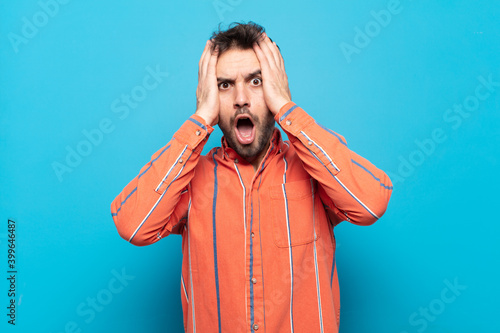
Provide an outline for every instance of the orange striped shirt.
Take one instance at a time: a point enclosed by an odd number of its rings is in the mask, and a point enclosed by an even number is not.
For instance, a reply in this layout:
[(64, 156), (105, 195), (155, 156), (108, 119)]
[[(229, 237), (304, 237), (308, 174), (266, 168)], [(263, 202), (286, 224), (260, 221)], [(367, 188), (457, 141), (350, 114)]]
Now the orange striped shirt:
[(153, 155), (152, 159), (115, 199), (110, 207), (119, 234), (134, 245), (149, 245), (173, 233), (182, 235), (183, 258), (181, 280), (181, 294), (185, 332), (296, 332), (338, 332), (340, 308), (339, 289), (335, 259), (334, 226), (345, 220), (358, 225), (370, 225), (384, 214), (392, 191), (391, 182), (387, 175), (365, 159), (350, 150), (342, 136), (320, 125), (300, 107), (291, 102), (284, 105), (275, 118), (290, 140), (283, 141), (279, 130), (275, 129), (267, 152), (257, 171), (222, 140), (222, 147), (213, 148), (205, 157), (201, 153), (208, 136), (214, 130), (195, 114), (185, 122), (166, 146)]

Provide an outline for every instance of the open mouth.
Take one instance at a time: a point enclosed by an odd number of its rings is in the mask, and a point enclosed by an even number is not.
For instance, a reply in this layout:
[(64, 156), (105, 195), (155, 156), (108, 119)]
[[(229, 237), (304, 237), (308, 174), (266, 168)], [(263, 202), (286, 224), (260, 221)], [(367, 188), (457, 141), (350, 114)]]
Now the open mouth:
[(249, 115), (245, 114), (240, 114), (235, 119), (235, 130), (236, 136), (239, 142), (244, 145), (250, 144), (254, 141), (255, 137), (255, 127), (253, 121)]

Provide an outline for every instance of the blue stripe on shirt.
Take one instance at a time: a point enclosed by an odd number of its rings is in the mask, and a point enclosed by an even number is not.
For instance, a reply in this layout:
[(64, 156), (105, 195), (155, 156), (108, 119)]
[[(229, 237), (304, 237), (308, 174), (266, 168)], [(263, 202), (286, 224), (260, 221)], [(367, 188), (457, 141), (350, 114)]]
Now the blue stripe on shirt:
[[(171, 145), (170, 144), (164, 149), (163, 149), (157, 157), (149, 163), (149, 165), (144, 171), (140, 173), (137, 179), (141, 178), (151, 167), (154, 162), (168, 149), (169, 149)], [(112, 213), (112, 216), (117, 216), (123, 205), (127, 200), (137, 189), (137, 187), (135, 187), (126, 197), (124, 201), (119, 205), (121, 206), (117, 209), (116, 213)]]
[[(333, 281), (334, 272), (335, 262), (335, 251), (334, 249), (333, 256), (332, 266), (331, 273), (331, 277), (330, 286), (332, 285)], [(332, 228), (333, 229), (333, 225)], [(333, 230), (332, 231), (333, 234)]]
[(216, 211), (217, 201), (218, 185), (217, 170), (218, 164), (215, 159), (215, 155), (219, 148), (217, 148), (214, 152), (212, 157), (215, 165), (214, 168), (214, 194), (212, 211), (213, 227), (213, 237), (214, 259), (214, 263), (215, 279), (217, 299), (218, 323), (218, 329), (219, 333), (221, 333), (221, 321), (220, 300), (219, 281), (218, 272), (217, 249), (216, 224)]
[(291, 242), (291, 233), (290, 228), (289, 217), (288, 202), (286, 194), (285, 184), (282, 184), (282, 188), (284, 196), (285, 205), (286, 219), (288, 235), (288, 241), (290, 266), (291, 282), (290, 305), (290, 316), (291, 332), (293, 333), (294, 331), (293, 314), (293, 287), (294, 283), (293, 262), (293, 256)]
[[(254, 295), (253, 284), (251, 280), (250, 282), (250, 298), (251, 320), (251, 332), (254, 332), (254, 327), (253, 329), (254, 321)], [(250, 279), (254, 278), (253, 277), (253, 239), (254, 238), (250, 237), (250, 267), (249, 269)], [(251, 215), (250, 226), (250, 230), (252, 230), (253, 226), (253, 199), (252, 197), (251, 204)]]
[(338, 134), (329, 129), (318, 123), (315, 123), (323, 129), (325, 130), (336, 137), (337, 137), (337, 138), (340, 142), (341, 143), (346, 146), (347, 146), (347, 143), (344, 141), (342, 139)]
[[(259, 240), (260, 248), (261, 266), (262, 284), (263, 294), (262, 292), (263, 304), (263, 308), (266, 309), (265, 302), (265, 294), (264, 281), (265, 281), (263, 268), (264, 264), (263, 259), (262, 242), (261, 233), (261, 226), (260, 207), (260, 198), (258, 199), (259, 213)], [(266, 313), (264, 310), (264, 331), (266, 328)]]
[(154, 205), (151, 210), (137, 228), (132, 235), (128, 241), (131, 242), (139, 230), (143, 225), (156, 208), (172, 184), (181, 174), (184, 168), (192, 155), (192, 151), (191, 153), (186, 160), (186, 162), (179, 172), (169, 184), (165, 190), (163, 192), (160, 197)]
[(207, 130), (206, 126), (201, 123), (195, 119), (193, 118), (191, 118), (187, 119), (191, 121), (202, 128), (206, 131)]
[(112, 216), (117, 216), (119, 211), (120, 211), (123, 205), (128, 199), (137, 189), (137, 187), (135, 187), (127, 196), (124, 200), (120, 205), (121, 206), (117, 209), (116, 213), (112, 213)]
[(362, 165), (356, 161), (352, 159), (351, 160), (354, 164), (359, 166), (360, 167), (373, 177), (376, 181), (378, 181), (381, 186), (387, 189), (392, 190), (393, 188), (393, 186), (388, 186), (382, 183), (380, 179), (374, 175), (366, 168)]
[(295, 105), (293, 106), (281, 116), (279, 120), (280, 122), (284, 119), (294, 110), (299, 106)]
[(379, 219), (379, 217), (375, 214), (361, 201), (356, 197), (354, 195), (342, 182), (338, 179), (322, 161), (318, 158), (314, 152), (309, 149), (307, 150), (325, 167), (330, 174), (344, 189), (349, 194), (371, 215), (377, 219)]

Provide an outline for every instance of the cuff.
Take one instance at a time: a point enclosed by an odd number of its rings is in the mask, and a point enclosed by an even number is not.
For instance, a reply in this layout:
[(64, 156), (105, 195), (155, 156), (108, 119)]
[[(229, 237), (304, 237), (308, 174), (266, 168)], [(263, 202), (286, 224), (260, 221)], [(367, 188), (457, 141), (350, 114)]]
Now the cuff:
[(298, 106), (293, 102), (289, 102), (285, 104), (275, 116), (275, 119), (286, 132), (290, 133), (295, 136), (296, 136), (305, 128), (311, 124), (314, 123), (314, 119), (306, 113), (303, 109)]
[(211, 133), (213, 132), (214, 128), (207, 124), (205, 122), (203, 118), (195, 114), (186, 121), (174, 135), (174, 138), (181, 143), (187, 145), (192, 151), (202, 142), (206, 141)]

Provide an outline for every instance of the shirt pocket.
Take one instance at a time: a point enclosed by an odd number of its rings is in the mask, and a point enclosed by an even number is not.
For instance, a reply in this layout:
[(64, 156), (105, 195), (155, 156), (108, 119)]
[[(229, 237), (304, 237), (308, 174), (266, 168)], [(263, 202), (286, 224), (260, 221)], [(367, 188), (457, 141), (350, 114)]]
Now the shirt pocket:
[(304, 245), (313, 242), (319, 238), (319, 223), (316, 219), (318, 198), (316, 198), (317, 186), (316, 182), (311, 179), (292, 182), (270, 187), (270, 206), (273, 228), (273, 235), (276, 246), (281, 247), (296, 246)]

